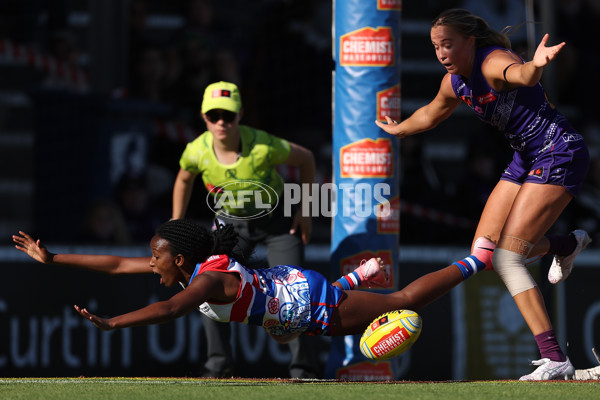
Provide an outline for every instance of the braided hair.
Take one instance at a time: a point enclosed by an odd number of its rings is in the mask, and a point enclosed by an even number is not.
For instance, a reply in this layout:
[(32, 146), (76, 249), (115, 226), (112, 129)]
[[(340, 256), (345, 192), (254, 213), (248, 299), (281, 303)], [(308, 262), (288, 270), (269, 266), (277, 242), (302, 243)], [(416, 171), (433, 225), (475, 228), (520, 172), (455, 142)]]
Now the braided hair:
[(241, 261), (241, 257), (235, 257), (234, 249), (238, 241), (238, 235), (232, 225), (222, 225), (217, 222), (215, 230), (211, 232), (203, 225), (194, 221), (185, 219), (169, 220), (159, 227), (156, 232), (157, 236), (168, 241), (172, 256), (181, 254), (195, 264), (205, 261), (210, 255), (224, 254), (235, 258)]
[(450, 9), (444, 11), (433, 20), (431, 24), (431, 28), (442, 26), (447, 26), (451, 27), (464, 37), (474, 36), (476, 41), (476, 48), (494, 45), (500, 46), (511, 50), (511, 43), (507, 33), (514, 30), (510, 26), (505, 28), (500, 32), (494, 31), (483, 18), (479, 17), (464, 9)]

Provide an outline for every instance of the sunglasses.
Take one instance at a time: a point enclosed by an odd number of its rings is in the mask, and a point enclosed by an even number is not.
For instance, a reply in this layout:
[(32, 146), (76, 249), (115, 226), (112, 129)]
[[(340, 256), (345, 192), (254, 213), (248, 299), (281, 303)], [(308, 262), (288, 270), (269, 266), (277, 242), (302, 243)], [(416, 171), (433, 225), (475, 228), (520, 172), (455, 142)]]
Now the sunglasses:
[(229, 123), (233, 122), (237, 115), (236, 113), (229, 111), (224, 110), (220, 111), (214, 110), (209, 110), (209, 111), (205, 113), (207, 117), (208, 120), (212, 123), (216, 123), (220, 120), (222, 119), (225, 123)]

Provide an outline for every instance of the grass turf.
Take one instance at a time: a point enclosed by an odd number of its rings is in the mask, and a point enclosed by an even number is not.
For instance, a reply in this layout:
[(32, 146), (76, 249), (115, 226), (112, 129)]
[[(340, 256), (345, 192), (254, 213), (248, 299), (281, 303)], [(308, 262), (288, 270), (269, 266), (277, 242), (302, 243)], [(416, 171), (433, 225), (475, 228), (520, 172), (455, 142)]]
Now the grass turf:
[(399, 398), (415, 400), (420, 399), (466, 399), (504, 400), (508, 398), (523, 399), (586, 399), (600, 399), (600, 381), (579, 382), (569, 381), (522, 382), (516, 381), (489, 381), (415, 382), (400, 381), (392, 382), (347, 382), (319, 380), (202, 379), (168, 378), (0, 378), (0, 399), (5, 400), (21, 399), (34, 400), (124, 399), (159, 399), (163, 400), (176, 399), (235, 399), (244, 400), (321, 398), (350, 400), (355, 399), (382, 399)]

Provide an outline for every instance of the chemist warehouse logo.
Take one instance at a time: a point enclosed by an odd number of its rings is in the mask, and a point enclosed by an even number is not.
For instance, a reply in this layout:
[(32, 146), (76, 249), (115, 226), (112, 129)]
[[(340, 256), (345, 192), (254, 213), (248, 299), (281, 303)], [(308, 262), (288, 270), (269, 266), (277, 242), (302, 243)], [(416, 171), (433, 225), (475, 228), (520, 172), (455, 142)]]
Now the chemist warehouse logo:
[(373, 178), (387, 178), (392, 177), (394, 168), (393, 157), (392, 144), (390, 139), (379, 138), (375, 140), (366, 138), (342, 147), (340, 150), (341, 170), (341, 178), (347, 178), (351, 177), (362, 178), (368, 177)]
[(300, 211), (302, 216), (311, 217), (333, 217), (340, 213), (344, 216), (365, 218), (373, 216), (380, 219), (393, 214), (391, 204), (389, 200), (391, 189), (389, 184), (385, 183), (368, 184), (364, 183), (347, 183), (336, 185), (329, 183), (321, 185), (315, 183), (307, 184), (286, 183), (280, 195), (270, 186), (260, 182), (248, 180), (239, 181), (231, 181), (219, 186), (213, 186), (209, 185), (206, 200), (207, 205), (215, 214), (227, 218), (241, 220), (250, 220), (265, 217), (272, 213), (278, 207), (283, 207), (283, 213), (285, 217), (290, 217)]
[(340, 53), (339, 58), (341, 66), (361, 66), (372, 67), (377, 66), (382, 67), (386, 67), (395, 65), (395, 40), (391, 27), (378, 27), (375, 29), (371, 27), (365, 27), (358, 30), (340, 36)]

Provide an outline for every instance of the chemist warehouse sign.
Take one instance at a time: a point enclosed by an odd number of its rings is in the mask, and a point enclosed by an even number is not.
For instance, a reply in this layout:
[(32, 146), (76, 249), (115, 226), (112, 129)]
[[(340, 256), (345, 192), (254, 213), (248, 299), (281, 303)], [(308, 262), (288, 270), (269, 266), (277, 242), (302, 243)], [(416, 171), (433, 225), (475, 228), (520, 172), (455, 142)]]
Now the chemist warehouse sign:
[(341, 177), (379, 177), (383, 178), (392, 176), (394, 168), (393, 161), (393, 154), (391, 148), (391, 143), (389, 139), (381, 139), (373, 140), (368, 138), (350, 144), (341, 148)]
[(341, 36), (341, 49), (340, 62), (341, 66), (393, 66), (395, 62), (395, 58), (394, 38), (390, 27), (379, 27), (375, 30), (369, 26)]

